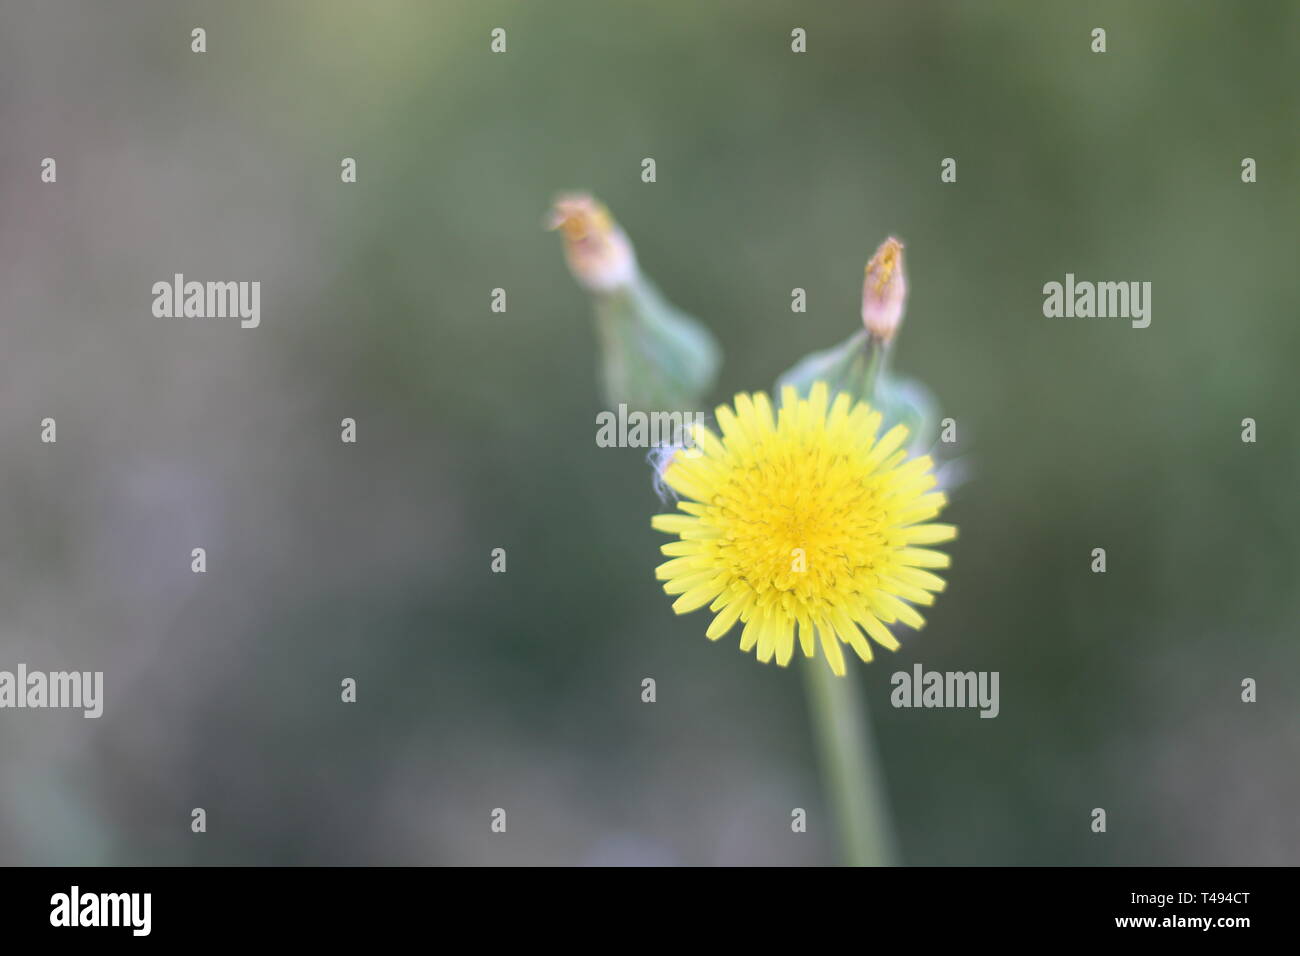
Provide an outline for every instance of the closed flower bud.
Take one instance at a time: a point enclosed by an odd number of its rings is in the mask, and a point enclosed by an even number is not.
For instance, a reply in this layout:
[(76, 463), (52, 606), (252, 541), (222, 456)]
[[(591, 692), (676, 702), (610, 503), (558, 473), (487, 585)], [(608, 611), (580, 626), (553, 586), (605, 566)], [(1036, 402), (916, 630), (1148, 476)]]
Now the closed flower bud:
[(555, 201), (546, 225), (562, 233), (567, 263), (577, 282), (591, 294), (595, 311), (604, 398), (610, 410), (622, 404), (639, 411), (694, 411), (713, 383), (720, 359), (718, 345), (704, 324), (671, 305), (639, 269), (631, 243), (604, 205), (586, 193), (563, 195)]
[(904, 314), (907, 295), (907, 284), (903, 261), (903, 244), (891, 236), (884, 241), (866, 266), (863, 291), (862, 318), (868, 333), (878, 341), (889, 342), (895, 334)]
[(559, 197), (554, 204), (547, 222), (548, 229), (560, 230), (563, 236), (566, 260), (572, 273), (579, 283), (592, 292), (605, 293), (631, 284), (637, 275), (637, 264), (631, 243), (605, 206), (588, 194), (570, 194)]

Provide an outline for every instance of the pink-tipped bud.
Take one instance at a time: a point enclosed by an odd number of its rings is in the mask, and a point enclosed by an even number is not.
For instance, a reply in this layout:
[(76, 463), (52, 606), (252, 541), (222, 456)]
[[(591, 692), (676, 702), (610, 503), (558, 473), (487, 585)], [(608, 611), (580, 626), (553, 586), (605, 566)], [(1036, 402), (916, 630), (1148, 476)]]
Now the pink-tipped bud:
[(907, 284), (903, 261), (903, 244), (891, 236), (882, 243), (866, 266), (863, 291), (862, 316), (864, 324), (870, 335), (884, 343), (893, 338), (903, 317), (907, 295)]
[(629, 239), (613, 219), (605, 206), (588, 194), (570, 194), (556, 198), (547, 222), (547, 229), (562, 231), (566, 260), (573, 275), (588, 291), (603, 293), (631, 284), (637, 273), (636, 259)]

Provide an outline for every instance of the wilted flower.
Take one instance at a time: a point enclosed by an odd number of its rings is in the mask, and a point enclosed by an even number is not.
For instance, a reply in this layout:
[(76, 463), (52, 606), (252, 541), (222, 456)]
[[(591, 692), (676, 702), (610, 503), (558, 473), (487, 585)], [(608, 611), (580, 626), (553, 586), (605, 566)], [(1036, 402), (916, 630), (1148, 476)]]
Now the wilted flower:
[(806, 399), (787, 386), (776, 416), (766, 394), (737, 395), (734, 405), (717, 408), (721, 440), (703, 425), (695, 426), (694, 441), (702, 455), (677, 454), (663, 472), (663, 481), (682, 495), (678, 513), (654, 516), (652, 527), (680, 537), (660, 549), (671, 559), (655, 570), (679, 615), (708, 605), (715, 616), (705, 635), (714, 641), (742, 621), (741, 649), (784, 666), (793, 656), (796, 633), (804, 655), (813, 658), (817, 641), (834, 674), (846, 673), (840, 644), (848, 644), (864, 662), (873, 658), (867, 638), (892, 651), (900, 646), (887, 625), (899, 621), (918, 629), (925, 621), (912, 605), (929, 605), (946, 583), (928, 570), (948, 567), (948, 555), (923, 547), (955, 538), (956, 527), (932, 522), (947, 502), (937, 490), (929, 456), (907, 459), (905, 426), (896, 426), (877, 438), (883, 416), (841, 391), (831, 403), (826, 382), (817, 382)]
[(889, 237), (882, 243), (866, 266), (863, 290), (862, 319), (869, 334), (884, 343), (892, 339), (903, 317), (907, 294), (907, 284), (903, 261), (903, 244), (893, 237)]
[(560, 230), (563, 236), (566, 259), (573, 276), (591, 292), (607, 292), (630, 284), (636, 276), (637, 264), (631, 243), (604, 205), (588, 194), (567, 194), (556, 199), (547, 221), (547, 228)]

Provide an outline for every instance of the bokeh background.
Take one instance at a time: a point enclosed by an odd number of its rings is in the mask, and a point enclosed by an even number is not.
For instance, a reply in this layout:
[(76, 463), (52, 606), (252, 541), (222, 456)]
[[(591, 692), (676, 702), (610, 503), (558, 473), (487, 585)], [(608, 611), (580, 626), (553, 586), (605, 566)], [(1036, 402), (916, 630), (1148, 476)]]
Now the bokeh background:
[[(837, 858), (798, 675), (704, 640), (705, 616), (675, 618), (651, 574), (662, 538), (647, 526), (658, 506), (643, 450), (596, 448), (597, 383), (591, 311), (541, 218), (557, 191), (588, 188), (609, 203), (667, 296), (712, 325), (727, 352), (716, 400), (769, 384), (802, 353), (840, 341), (855, 328), (863, 263), (887, 233), (905, 239), (913, 293), (896, 364), (934, 389), (976, 467), (947, 513), (962, 527), (948, 591), (898, 654), (858, 670), (873, 715), (903, 862), (915, 864), (1292, 864), (1300, 862), (1297, 432), (1300, 6), (1292, 2), (982, 3), (526, 0), (228, 3), (1, 2), (0, 25), (0, 668), (104, 670), (106, 713), (0, 711), (0, 862), (14, 864), (810, 864)], [(890, 708), (889, 675), (918, 661), (932, 670), (999, 670), (1002, 715)], [(195, 280), (261, 280), (263, 324), (153, 318), (150, 285), (178, 271)], [(1043, 318), (1041, 288), (1064, 277), (1153, 282), (1153, 324)], [(790, 832), (791, 807), (809, 810), (808, 834)], [(1109, 572), (1089, 573), (1091, 548), (1107, 548)], [(342, 417), (358, 420), (358, 444), (339, 442)], [(1108, 834), (1089, 831), (1091, 808), (1107, 808)], [(340, 183), (342, 157), (358, 159), (359, 182)], [(939, 183), (939, 162), (958, 159), (958, 183)], [(508, 53), (488, 52), (492, 28), (508, 30)], [(57, 158), (58, 184), (39, 182), (43, 157)], [(492, 288), (508, 289), (508, 313), (489, 312)], [(43, 417), (58, 420), (57, 445), (38, 440)], [(1094, 26), (1108, 29), (1108, 53), (1089, 52)], [(808, 53), (790, 53), (791, 28), (807, 29)], [(1259, 703), (1240, 702), (1242, 678), (1259, 681)], [(788, 308), (794, 286), (808, 289), (807, 315)], [(358, 703), (339, 702), (342, 678), (358, 680)], [(207, 29), (208, 53), (190, 53), (192, 27)], [(192, 807), (208, 811), (208, 833), (190, 833)], [(494, 807), (509, 811), (506, 835), (489, 832)], [(494, 547), (507, 548), (508, 573), (489, 572)], [(1258, 420), (1258, 443), (1240, 442), (1242, 418)], [(1244, 156), (1258, 160), (1258, 183), (1240, 182)], [(190, 573), (190, 549), (202, 546), (209, 571)], [(658, 182), (640, 182), (644, 156), (657, 159)], [(658, 703), (639, 700), (645, 676), (657, 679)]]

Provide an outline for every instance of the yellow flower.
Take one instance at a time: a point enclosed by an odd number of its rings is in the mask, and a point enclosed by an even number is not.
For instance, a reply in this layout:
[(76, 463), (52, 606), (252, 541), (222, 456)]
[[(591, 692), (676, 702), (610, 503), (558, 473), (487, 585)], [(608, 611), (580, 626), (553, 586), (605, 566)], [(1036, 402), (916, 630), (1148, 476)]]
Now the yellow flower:
[(907, 460), (905, 427), (896, 426), (877, 439), (882, 416), (840, 392), (830, 404), (827, 385), (818, 381), (804, 400), (787, 386), (776, 417), (766, 393), (736, 395), (735, 410), (725, 404), (716, 410), (722, 438), (703, 425), (694, 426), (693, 448), (678, 450), (664, 470), (662, 480), (683, 496), (678, 513), (654, 516), (652, 527), (680, 537), (661, 548), (670, 559), (655, 570), (679, 615), (707, 605), (716, 615), (705, 633), (718, 640), (739, 620), (744, 623), (739, 647), (746, 652), (757, 647), (758, 660), (786, 665), (793, 655), (796, 632), (804, 656), (814, 657), (817, 639), (832, 670), (841, 676), (846, 671), (840, 641), (868, 662), (873, 652), (863, 633), (892, 651), (900, 647), (887, 625), (900, 621), (917, 629), (925, 623), (912, 604), (929, 605), (946, 583), (927, 569), (948, 567), (948, 555), (923, 547), (956, 537), (953, 525), (930, 523), (947, 502), (944, 493), (936, 491), (928, 455)]

